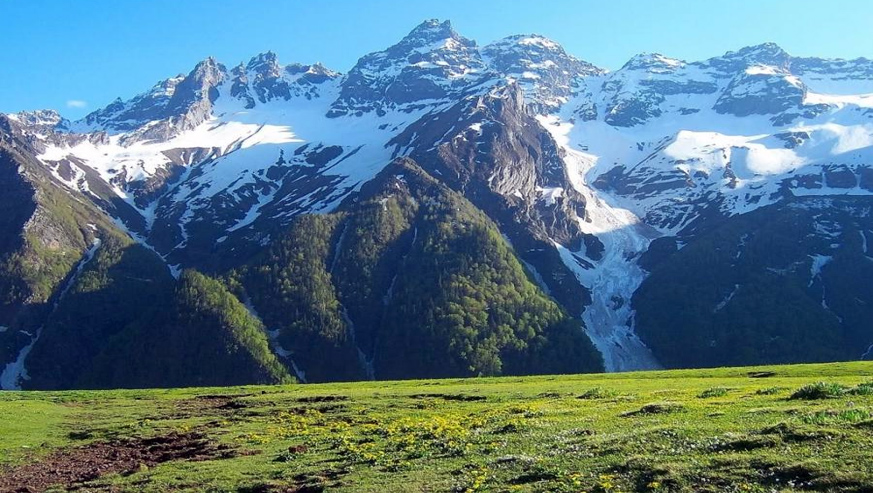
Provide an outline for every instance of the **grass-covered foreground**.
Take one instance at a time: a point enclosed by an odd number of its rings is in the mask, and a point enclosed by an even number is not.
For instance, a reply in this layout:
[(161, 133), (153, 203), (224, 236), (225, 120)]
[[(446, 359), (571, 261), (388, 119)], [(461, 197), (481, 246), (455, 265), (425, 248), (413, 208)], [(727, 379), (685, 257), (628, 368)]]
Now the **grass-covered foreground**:
[(511, 491), (873, 491), (873, 363), (856, 363), (597, 375), (164, 390), (0, 393), (0, 491), (62, 489), (129, 491)]

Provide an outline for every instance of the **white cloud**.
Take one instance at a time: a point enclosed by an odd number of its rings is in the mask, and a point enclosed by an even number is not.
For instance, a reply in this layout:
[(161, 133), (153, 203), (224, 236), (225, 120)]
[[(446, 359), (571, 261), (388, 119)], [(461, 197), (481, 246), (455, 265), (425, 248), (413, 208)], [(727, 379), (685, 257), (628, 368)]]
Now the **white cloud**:
[(80, 100), (68, 100), (65, 105), (69, 108), (83, 108), (87, 107), (88, 103), (86, 101)]

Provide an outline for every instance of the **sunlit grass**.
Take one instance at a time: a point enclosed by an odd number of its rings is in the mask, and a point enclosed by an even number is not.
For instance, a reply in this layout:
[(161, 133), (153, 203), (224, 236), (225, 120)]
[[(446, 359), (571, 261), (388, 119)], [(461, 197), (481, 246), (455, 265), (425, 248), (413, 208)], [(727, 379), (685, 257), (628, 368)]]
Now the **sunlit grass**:
[(87, 487), (140, 491), (186, 490), (191, 491), (433, 491), (788, 491), (792, 490), (855, 491), (873, 487), (873, 396), (870, 391), (873, 362), (620, 374), (524, 377), (170, 390), (25, 393), (0, 393), (0, 463), (15, 464), (36, 460), (53, 450), (123, 437), (199, 432), (240, 452), (237, 457), (196, 462), (175, 461), (127, 474), (114, 474), (92, 481)]

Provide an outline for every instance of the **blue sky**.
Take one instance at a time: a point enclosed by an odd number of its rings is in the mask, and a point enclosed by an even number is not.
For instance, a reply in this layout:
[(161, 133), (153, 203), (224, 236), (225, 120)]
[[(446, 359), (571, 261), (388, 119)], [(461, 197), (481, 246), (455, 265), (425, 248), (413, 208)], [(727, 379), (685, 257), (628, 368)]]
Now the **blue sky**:
[(144, 91), (159, 80), (190, 70), (196, 62), (210, 55), (230, 66), (266, 50), (275, 51), (283, 63), (321, 61), (334, 70), (346, 72), (361, 55), (392, 45), (425, 18), (450, 19), (458, 32), (483, 44), (513, 33), (539, 33), (562, 43), (569, 53), (609, 69), (619, 68), (629, 57), (641, 52), (657, 52), (688, 60), (703, 59), (748, 45), (772, 40), (794, 55), (852, 58), (873, 55), (873, 3), (868, 0), (609, 0), (605, 1), (573, 0), (330, 0), (326, 1), (198, 0), (91, 0), (80, 2), (65, 0), (0, 0), (0, 113), (51, 107), (74, 120), (118, 97), (127, 98)]

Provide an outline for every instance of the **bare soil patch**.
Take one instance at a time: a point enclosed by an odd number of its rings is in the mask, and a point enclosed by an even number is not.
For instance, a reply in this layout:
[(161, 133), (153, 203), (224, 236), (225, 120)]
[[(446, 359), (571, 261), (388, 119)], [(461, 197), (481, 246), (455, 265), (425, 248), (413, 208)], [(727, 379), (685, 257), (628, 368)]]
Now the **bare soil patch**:
[(53, 486), (60, 486), (70, 489), (112, 473), (129, 474), (161, 463), (178, 460), (198, 461), (233, 458), (244, 453), (229, 446), (216, 444), (201, 433), (174, 433), (150, 438), (119, 439), (92, 443), (85, 446), (61, 449), (31, 464), (0, 470), (0, 492), (41, 492)]

